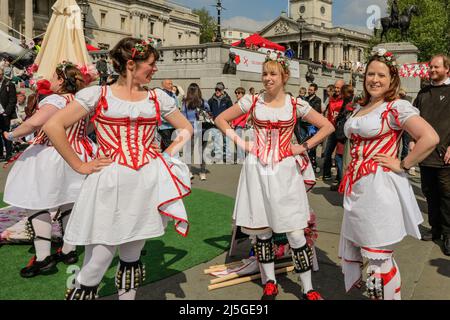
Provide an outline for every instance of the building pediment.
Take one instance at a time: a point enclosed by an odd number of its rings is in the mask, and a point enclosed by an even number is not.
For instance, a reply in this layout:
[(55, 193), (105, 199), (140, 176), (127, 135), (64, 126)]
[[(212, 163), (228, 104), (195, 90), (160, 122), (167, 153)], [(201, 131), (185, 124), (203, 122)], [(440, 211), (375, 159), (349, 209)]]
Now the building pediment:
[(298, 33), (299, 31), (297, 24), (291, 19), (281, 16), (276, 19), (270, 23), (260, 31), (260, 35), (264, 37), (276, 36), (288, 34)]

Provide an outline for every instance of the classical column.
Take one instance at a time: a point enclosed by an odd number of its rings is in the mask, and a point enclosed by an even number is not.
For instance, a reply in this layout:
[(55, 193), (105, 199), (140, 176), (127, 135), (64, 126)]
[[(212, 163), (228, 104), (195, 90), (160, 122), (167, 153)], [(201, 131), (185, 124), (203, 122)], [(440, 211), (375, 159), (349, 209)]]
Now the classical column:
[(353, 46), (349, 45), (348, 48), (348, 61), (353, 61), (353, 52), (354, 50)]
[(330, 43), (328, 46), (328, 51), (327, 58), (328, 62), (334, 64), (334, 44)]
[[(33, 38), (33, 0), (25, 0), (25, 36), (30, 39)], [(3, 2), (7, 2), (9, 1), (5, 1)]]
[(140, 12), (138, 11), (132, 11), (131, 14), (132, 19), (131, 28), (132, 37), (136, 37), (139, 38), (140, 34), (139, 26), (140, 22)]
[(314, 41), (310, 41), (309, 46), (309, 58), (313, 60), (314, 62)]
[(4, 32), (8, 33), (9, 17), (9, 1), (7, 0), (1, 0), (0, 3), (0, 22), (1, 20), (2, 24), (0, 24), (0, 30), (4, 31)]
[(163, 27), (162, 28), (162, 36), (161, 34), (162, 43), (163, 45), (167, 45), (168, 41), (167, 41), (170, 36), (169, 33), (169, 28), (170, 16), (167, 14), (162, 14), (159, 18), (159, 19), (162, 23)]
[(323, 43), (321, 42), (319, 42), (319, 61), (320, 61), (324, 60), (323, 53)]
[(143, 17), (143, 33), (142, 31), (143, 37), (144, 39), (148, 39), (149, 35), (149, 16), (146, 14), (144, 14)]
[(340, 43), (339, 45), (338, 43), (334, 45), (334, 64), (337, 68), (338, 67), (340, 62), (341, 62), (340, 59)]

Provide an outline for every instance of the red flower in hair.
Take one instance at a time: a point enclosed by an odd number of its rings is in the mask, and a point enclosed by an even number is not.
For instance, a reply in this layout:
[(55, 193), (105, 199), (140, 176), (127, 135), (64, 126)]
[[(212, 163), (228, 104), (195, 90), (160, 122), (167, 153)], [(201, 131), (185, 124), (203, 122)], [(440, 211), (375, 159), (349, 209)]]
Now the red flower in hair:
[(48, 80), (42, 79), (44, 80), (39, 80), (37, 83), (37, 93), (40, 95), (48, 95), (54, 93), (52, 92), (54, 91), (50, 90), (51, 84)]

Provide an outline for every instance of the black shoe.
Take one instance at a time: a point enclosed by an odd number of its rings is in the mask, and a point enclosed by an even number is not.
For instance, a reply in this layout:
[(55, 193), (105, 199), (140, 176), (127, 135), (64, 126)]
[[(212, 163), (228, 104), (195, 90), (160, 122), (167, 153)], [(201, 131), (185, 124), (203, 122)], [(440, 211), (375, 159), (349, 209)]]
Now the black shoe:
[(25, 278), (29, 278), (34, 277), (40, 274), (45, 274), (50, 273), (54, 271), (57, 271), (56, 266), (56, 262), (53, 256), (47, 256), (44, 260), (40, 261), (36, 261), (36, 256), (35, 256), (30, 260), (29, 264), (20, 271), (20, 275)]
[(323, 181), (328, 181), (332, 179), (332, 178), (331, 174), (330, 176), (325, 176), (324, 174), (323, 179)]
[(62, 262), (67, 265), (69, 265), (74, 264), (78, 262), (78, 256), (76, 250), (74, 250), (66, 254), (65, 255), (62, 251), (62, 247), (61, 249), (60, 247), (54, 255), (54, 260), (55, 258), (56, 262)]
[(432, 228), (432, 230), (422, 234), (421, 240), (426, 241), (435, 241), (440, 240), (442, 235), (440, 230), (433, 230)]
[(446, 256), (450, 256), (450, 236), (446, 235), (444, 235), (443, 252)]

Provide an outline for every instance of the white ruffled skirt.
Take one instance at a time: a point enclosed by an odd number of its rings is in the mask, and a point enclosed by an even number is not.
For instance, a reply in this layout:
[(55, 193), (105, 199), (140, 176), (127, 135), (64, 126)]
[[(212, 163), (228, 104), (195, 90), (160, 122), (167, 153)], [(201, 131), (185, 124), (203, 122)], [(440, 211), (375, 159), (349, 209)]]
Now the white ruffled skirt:
[(173, 157), (170, 165), (163, 159), (158, 157), (137, 171), (125, 166), (114, 163), (98, 172), (88, 176), (83, 185), (79, 196), (72, 211), (65, 233), (64, 242), (75, 245), (89, 245), (93, 244), (118, 245), (129, 242), (151, 238), (158, 237), (164, 234), (167, 223), (171, 219), (175, 220), (175, 227), (177, 232), (184, 236), (188, 233), (187, 215), (182, 199), (190, 193), (190, 178), (188, 166)]

